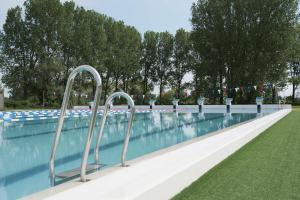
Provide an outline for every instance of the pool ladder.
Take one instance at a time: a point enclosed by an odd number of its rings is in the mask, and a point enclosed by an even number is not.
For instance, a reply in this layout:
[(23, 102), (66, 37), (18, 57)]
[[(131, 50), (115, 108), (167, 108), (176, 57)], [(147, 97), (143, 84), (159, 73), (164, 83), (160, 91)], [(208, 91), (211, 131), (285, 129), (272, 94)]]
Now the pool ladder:
[(127, 150), (132, 128), (133, 121), (135, 114), (136, 108), (135, 110), (135, 105), (133, 100), (127, 93), (121, 92), (115, 92), (108, 97), (105, 104), (105, 107), (103, 115), (101, 119), (100, 127), (96, 145), (95, 147), (94, 154), (95, 163), (100, 166), (99, 157), (99, 150), (100, 144), (103, 134), (104, 126), (106, 121), (107, 115), (110, 109), (110, 105), (112, 105), (113, 99), (116, 97), (124, 97), (127, 101), (128, 104), (130, 108), (130, 117), (128, 121), (127, 129), (123, 146), (122, 152), (121, 163), (123, 167), (126, 167), (126, 158)]
[[(122, 166), (126, 166), (126, 155), (132, 127), (133, 120), (135, 113), (135, 105), (131, 97), (127, 94), (123, 92), (116, 92), (109, 96), (105, 104), (105, 109), (101, 120), (99, 132), (97, 139), (95, 150), (95, 163), (88, 166), (88, 158), (90, 150), (91, 143), (93, 138), (93, 133), (96, 120), (98, 107), (100, 102), (102, 82), (99, 73), (92, 67), (87, 65), (83, 65), (74, 69), (69, 76), (64, 94), (61, 110), (60, 117), (59, 117), (55, 135), (53, 139), (51, 154), (49, 164), (49, 173), (51, 185), (55, 185), (55, 178), (68, 179), (79, 176), (82, 182), (88, 181), (86, 176), (87, 172), (96, 171), (101, 167), (99, 160), (99, 148), (103, 133), (105, 123), (109, 110), (109, 106), (112, 102), (115, 97), (124, 97), (130, 107), (130, 112), (131, 114), (128, 123), (127, 131), (125, 136), (121, 160)], [(94, 102), (92, 108), (92, 113), (91, 118), (88, 129), (87, 139), (82, 157), (81, 167), (65, 172), (60, 173), (56, 175), (55, 172), (55, 158), (58, 145), (60, 138), (65, 115), (70, 97), (71, 89), (75, 78), (79, 73), (84, 71), (88, 72), (92, 75), (96, 82), (96, 90), (94, 98)]]

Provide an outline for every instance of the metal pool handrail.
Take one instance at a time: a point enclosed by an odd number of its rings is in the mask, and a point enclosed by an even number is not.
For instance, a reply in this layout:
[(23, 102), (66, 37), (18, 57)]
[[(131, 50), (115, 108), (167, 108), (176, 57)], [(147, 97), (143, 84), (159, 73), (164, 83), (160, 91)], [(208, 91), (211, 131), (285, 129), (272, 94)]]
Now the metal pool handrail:
[(87, 138), (81, 164), (80, 173), (80, 177), (81, 181), (86, 182), (86, 171), (89, 152), (92, 139), (93, 135), (93, 131), (96, 120), (97, 111), (100, 100), (101, 92), (101, 88), (102, 82), (99, 73), (92, 67), (87, 65), (83, 65), (74, 69), (69, 76), (66, 87), (62, 104), (61, 111), (57, 126), (55, 135), (53, 139), (52, 148), (49, 165), (49, 167), (51, 182), (54, 182), (55, 178), (54, 162), (58, 144), (59, 143), (62, 127), (70, 96), (71, 90), (75, 77), (81, 72), (85, 71), (91, 73), (96, 82), (96, 89), (92, 111), (92, 114), (88, 130)]
[(100, 144), (103, 134), (104, 127), (108, 112), (109, 112), (109, 106), (115, 97), (124, 97), (127, 101), (128, 105), (130, 105), (130, 117), (128, 121), (127, 131), (126, 134), (122, 151), (121, 163), (124, 168), (126, 166), (125, 161), (126, 163), (126, 155), (129, 141), (131, 133), (132, 127), (132, 125), (136, 109), (135, 110), (135, 105), (133, 100), (127, 93), (123, 92), (116, 92), (111, 95), (110, 95), (106, 101), (105, 106), (104, 112), (102, 117), (101, 120), (99, 132), (98, 134), (96, 146), (94, 152), (95, 163), (97, 164), (101, 164), (99, 162), (99, 148)]

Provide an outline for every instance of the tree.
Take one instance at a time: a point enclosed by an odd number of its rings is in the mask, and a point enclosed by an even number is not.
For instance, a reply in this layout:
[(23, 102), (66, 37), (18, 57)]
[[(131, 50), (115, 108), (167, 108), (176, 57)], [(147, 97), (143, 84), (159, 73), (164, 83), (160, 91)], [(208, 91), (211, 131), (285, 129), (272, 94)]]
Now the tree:
[[(87, 63), (95, 68), (99, 73), (101, 77), (105, 76), (103, 75), (106, 71), (105, 65), (105, 50), (107, 43), (107, 38), (104, 26), (105, 20), (105, 16), (102, 15), (93, 11), (86, 11), (86, 16), (87, 20), (89, 23), (89, 27), (91, 35), (90, 36), (90, 41), (89, 41), (91, 45), (89, 46), (92, 57), (91, 55), (88, 60), (85, 62)], [(89, 87), (92, 87), (92, 95), (96, 94), (95, 93), (95, 84), (93, 80), (92, 78), (90, 82), (94, 84), (88, 84)]]
[(26, 29), (25, 23), (21, 16), (22, 10), (19, 6), (8, 10), (7, 17), (3, 29), (4, 32), (2, 38), (2, 54), (3, 64), (1, 67), (1, 71), (3, 74), (2, 81), (7, 87), (12, 88), (10, 92), (14, 95), (16, 99), (27, 98), (30, 88), (30, 80), (29, 76), (33, 73), (30, 69), (30, 65), (34, 58), (34, 56), (29, 47), (28, 41), (28, 37)]
[[(122, 73), (123, 71), (122, 77), (123, 81), (123, 90), (128, 93), (131, 85), (130, 83), (135, 80), (136, 80), (140, 79), (139, 74), (140, 66), (139, 68), (141, 53), (141, 36), (139, 32), (133, 27), (129, 26), (125, 26), (125, 31), (123, 35), (121, 40), (125, 43), (122, 54), (123, 68)], [(134, 82), (133, 85), (135, 84)]]
[(125, 45), (124, 36), (124, 32), (126, 32), (125, 27), (123, 22), (114, 22), (112, 28), (112, 35), (111, 40), (112, 44), (111, 48), (113, 59), (112, 65), (110, 66), (110, 70), (112, 73), (114, 79), (115, 85), (114, 91), (118, 91), (119, 90), (119, 86), (121, 82), (123, 72), (127, 69), (124, 68), (124, 56), (125, 58), (124, 52), (126, 48)]
[(158, 43), (157, 50), (158, 60), (155, 69), (158, 78), (159, 92), (159, 98), (161, 102), (161, 100), (163, 91), (165, 87), (168, 83), (168, 79), (170, 76), (170, 71), (172, 66), (173, 46), (174, 39), (172, 35), (168, 32), (160, 32), (158, 36)]
[(158, 36), (158, 34), (152, 31), (148, 31), (144, 33), (144, 36), (142, 46), (141, 68), (141, 73), (143, 80), (143, 95), (147, 95), (153, 88), (153, 85), (155, 81), (155, 65), (156, 67), (158, 57), (157, 56)]
[[(267, 83), (277, 84), (277, 80), (281, 81), (286, 69), (286, 52), (291, 41), (291, 33), (296, 20), (297, 0), (291, 0), (284, 1), (278, 0), (268, 0), (264, 1), (256, 0), (247, 0), (243, 1), (235, 0), (223, 1), (213, 0), (209, 1), (203, 0), (198, 0), (192, 7), (192, 23), (193, 27), (192, 34), (192, 39), (196, 50), (200, 57), (202, 65), (207, 73), (207, 77), (211, 77), (212, 86), (212, 90), (220, 89), (226, 91), (228, 96), (237, 97), (234, 88), (243, 86), (244, 87)], [(243, 99), (238, 99), (243, 103), (250, 103), (255, 98), (254, 93), (249, 92), (243, 94)], [(220, 96), (220, 104), (223, 96), (221, 91)]]
[(59, 28), (59, 24), (61, 21), (61, 14), (62, 6), (59, 0), (44, 0), (42, 1), (28, 0), (24, 2), (25, 10), (25, 21), (27, 29), (27, 33), (30, 37), (29, 44), (32, 45), (32, 48), (36, 55), (37, 61), (35, 65), (35, 75), (33, 76), (35, 79), (34, 90), (40, 102), (44, 105), (49, 101), (49, 97), (54, 93), (56, 86), (54, 84), (58, 82), (62, 65), (60, 57), (59, 58), (60, 51), (58, 39)]
[(300, 24), (297, 24), (296, 28), (295, 26), (294, 38), (293, 36), (294, 39), (289, 52), (289, 65), (288, 63), (289, 69), (289, 81), (292, 85), (292, 103), (295, 103), (295, 94), (300, 84)]
[(207, 73), (201, 62), (200, 57), (197, 52), (197, 51), (194, 50), (193, 46), (191, 47), (190, 64), (190, 68), (193, 75), (193, 80), (191, 85), (194, 89), (193, 93), (195, 97), (195, 102), (196, 102), (198, 97), (200, 96), (204, 96), (209, 99), (213, 99), (214, 97), (214, 92), (213, 90), (209, 90), (206, 88), (210, 88), (210, 81), (206, 79), (210, 77), (206, 75), (208, 74)]
[(171, 71), (171, 81), (172, 85), (176, 88), (176, 92), (177, 98), (180, 98), (180, 95), (182, 87), (182, 82), (185, 75), (191, 68), (191, 51), (190, 34), (183, 29), (179, 29), (176, 33), (174, 43), (174, 52), (173, 65)]
[(76, 43), (74, 40), (75, 22), (74, 24), (75, 12), (75, 6), (74, 2), (65, 2), (62, 8), (61, 19), (63, 19), (59, 25), (58, 30), (58, 42), (60, 49), (62, 62), (65, 67), (63, 71), (62, 84), (66, 85), (68, 77), (70, 70), (75, 64), (75, 53)]
[(0, 31), (0, 66), (3, 66), (4, 62), (4, 58), (3, 47), (4, 40), (3, 42), (4, 39), (4, 36), (2, 31)]
[[(73, 2), (66, 2), (62, 5), (59, 0), (43, 0), (39, 1), (31, 0), (26, 0), (24, 4), (24, 11), (19, 7), (8, 10), (6, 22), (1, 37), (1, 70), (3, 75), (2, 80), (10, 90), (12, 99), (26, 99), (32, 96), (39, 98), (39, 104), (49, 103), (55, 93), (56, 97), (56, 101), (60, 102), (62, 98), (64, 88), (70, 71), (79, 65), (88, 64), (96, 68), (99, 72), (103, 80), (104, 90), (105, 97), (112, 89), (111, 82), (115, 81), (115, 90), (117, 90), (119, 84), (123, 84), (123, 89), (126, 91), (130, 89), (132, 82), (138, 80), (139, 76), (139, 65), (141, 49), (141, 37), (137, 30), (133, 27), (127, 26), (122, 22), (92, 11), (80, 7), (76, 7)], [(78, 102), (82, 94), (93, 93), (94, 89), (89, 89), (93, 82), (90, 75), (82, 74), (75, 81), (74, 87), (78, 94)]]
[(211, 98), (214, 100), (211, 102), (216, 103), (216, 95), (218, 90), (222, 91), (219, 97), (220, 103), (223, 103), (223, 89), (223, 83), (225, 72), (225, 59), (226, 51), (224, 47), (227, 39), (224, 28), (224, 24), (225, 22), (223, 16), (225, 15), (223, 7), (224, 7), (226, 3), (222, 1), (213, 0), (215, 1), (199, 1), (192, 6), (192, 20), (193, 30), (191, 34), (191, 38), (193, 43), (194, 50), (197, 52), (198, 60), (202, 63), (197, 67), (203, 68), (195, 71), (206, 73), (204, 75), (208, 83), (208, 88), (205, 89), (212, 92)]

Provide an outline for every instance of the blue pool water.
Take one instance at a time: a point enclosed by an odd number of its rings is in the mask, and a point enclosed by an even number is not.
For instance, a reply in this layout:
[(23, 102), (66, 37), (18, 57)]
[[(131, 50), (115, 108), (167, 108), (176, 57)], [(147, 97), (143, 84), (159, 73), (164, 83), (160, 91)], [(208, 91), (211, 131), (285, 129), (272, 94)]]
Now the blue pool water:
[[(6, 122), (0, 124), (0, 199), (2, 200), (19, 198), (50, 187), (50, 181), (48, 177), (48, 164), (51, 146), (57, 121), (57, 119), (49, 119), (45, 120), (16, 122)], [(196, 113), (168, 113), (137, 113), (134, 120), (133, 126), (133, 130), (128, 149), (127, 158), (129, 160), (185, 141), (245, 121), (256, 118), (256, 114), (245, 113), (233, 114), (229, 116), (222, 113), (207, 113), (203, 115)], [(56, 172), (66, 171), (80, 166), (81, 156), (86, 139), (87, 128), (89, 121), (88, 117), (80, 118), (67, 118), (65, 121), (56, 159)], [(101, 157), (101, 162), (107, 166), (111, 166), (120, 163), (121, 151), (124, 135), (127, 125), (128, 113), (109, 115), (100, 148)], [(94, 136), (98, 131), (99, 123), (97, 123)], [(91, 153), (89, 161), (93, 162), (93, 156)], [(100, 121), (100, 116), (98, 116), (98, 122)], [(95, 144), (93, 143), (92, 150)]]

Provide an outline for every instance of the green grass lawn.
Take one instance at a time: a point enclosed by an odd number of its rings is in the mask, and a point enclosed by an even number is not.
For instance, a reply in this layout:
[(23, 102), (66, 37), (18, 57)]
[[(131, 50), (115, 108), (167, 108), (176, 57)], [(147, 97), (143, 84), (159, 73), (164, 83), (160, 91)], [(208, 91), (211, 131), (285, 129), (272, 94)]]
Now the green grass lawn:
[(188, 200), (219, 200), (232, 200), (259, 199), (263, 200), (267, 199), (274, 200), (279, 199), (283, 200), (294, 199), (300, 199), (300, 108), (295, 108), (293, 112), (267, 130), (237, 152), (225, 160), (196, 181), (190, 186), (174, 197), (174, 200), (179, 200), (183, 199)]

